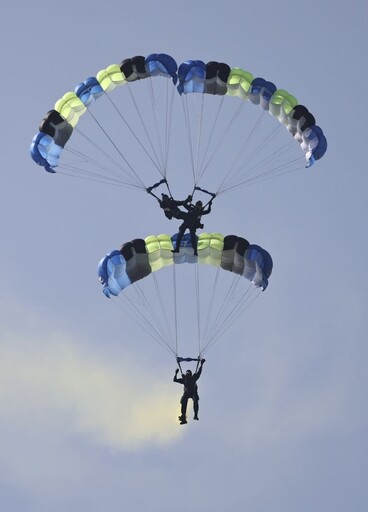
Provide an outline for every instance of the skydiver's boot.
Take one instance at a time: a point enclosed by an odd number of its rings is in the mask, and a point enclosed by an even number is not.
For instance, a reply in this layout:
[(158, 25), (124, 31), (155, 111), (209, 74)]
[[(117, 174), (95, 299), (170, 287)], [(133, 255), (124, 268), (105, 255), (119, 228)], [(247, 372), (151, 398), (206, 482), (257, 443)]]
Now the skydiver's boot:
[(193, 419), (195, 420), (199, 420), (199, 418), (197, 414), (195, 414)]
[(187, 423), (186, 416), (186, 403), (181, 403), (181, 415), (179, 417), (180, 424), (185, 424)]

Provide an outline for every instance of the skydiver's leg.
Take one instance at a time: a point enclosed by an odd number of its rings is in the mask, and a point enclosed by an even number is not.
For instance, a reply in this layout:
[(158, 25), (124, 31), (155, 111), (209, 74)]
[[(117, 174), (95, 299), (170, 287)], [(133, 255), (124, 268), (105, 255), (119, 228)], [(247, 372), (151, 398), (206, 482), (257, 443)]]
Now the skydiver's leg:
[(196, 256), (198, 255), (197, 250), (197, 243), (196, 232), (196, 228), (193, 227), (191, 228), (190, 229), (191, 243), (194, 251), (194, 255)]
[(188, 398), (184, 393), (180, 401), (181, 405), (181, 416), (179, 417), (180, 423), (187, 423), (186, 418), (186, 414)]
[(176, 244), (175, 249), (171, 252), (179, 252), (180, 246), (180, 244), (184, 235), (185, 231), (187, 227), (186, 226), (184, 222), (179, 228), (179, 232), (178, 236), (176, 240)]
[(186, 215), (186, 212), (181, 211), (178, 207), (177, 209), (173, 210), (172, 215), (173, 213), (173, 217), (180, 220), (184, 220)]
[(193, 397), (193, 404), (194, 416), (194, 420), (199, 420), (198, 414), (199, 410), (199, 396), (197, 395), (198, 396)]
[(181, 413), (182, 417), (186, 418), (186, 412), (187, 408), (188, 398), (186, 395), (183, 395), (180, 402), (181, 404)]

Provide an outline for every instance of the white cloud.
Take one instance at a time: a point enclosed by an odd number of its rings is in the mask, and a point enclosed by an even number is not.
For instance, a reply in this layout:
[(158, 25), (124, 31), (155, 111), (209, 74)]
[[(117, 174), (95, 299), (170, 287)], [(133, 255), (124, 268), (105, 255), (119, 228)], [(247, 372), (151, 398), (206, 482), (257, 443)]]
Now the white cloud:
[(113, 449), (124, 450), (137, 449), (146, 443), (163, 444), (173, 441), (181, 433), (177, 426), (178, 399), (177, 392), (170, 381), (165, 382), (144, 368), (135, 366), (131, 361), (110, 361), (102, 358), (101, 353), (95, 353), (62, 334), (51, 334), (43, 339), (37, 339), (33, 336), (23, 337), (8, 336), (0, 345), (0, 415), (3, 423), (19, 426), (23, 422), (31, 429), (62, 429), (65, 435), (87, 436), (89, 440)]

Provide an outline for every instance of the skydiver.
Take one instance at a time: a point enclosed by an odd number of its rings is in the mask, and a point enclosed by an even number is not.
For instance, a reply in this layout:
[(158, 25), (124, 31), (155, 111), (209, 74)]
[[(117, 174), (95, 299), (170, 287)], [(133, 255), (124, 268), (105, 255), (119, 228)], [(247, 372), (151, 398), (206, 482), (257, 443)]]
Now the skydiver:
[(165, 216), (170, 220), (173, 218), (181, 219), (184, 212), (182, 212), (177, 206), (184, 206), (192, 201), (192, 197), (190, 194), (184, 201), (178, 201), (173, 198), (167, 194), (163, 193), (161, 195), (161, 199), (151, 191), (164, 183), (168, 184), (165, 178), (159, 182), (146, 189), (147, 193), (151, 195), (156, 198), (160, 206), (164, 211)]
[(205, 359), (201, 359), (200, 367), (193, 375), (191, 370), (187, 370), (185, 374), (182, 373), (182, 377), (177, 379), (177, 375), (180, 369), (176, 369), (173, 381), (178, 383), (183, 384), (184, 388), (183, 394), (180, 401), (181, 407), (181, 414), (179, 417), (180, 424), (187, 424), (186, 415), (188, 399), (191, 398), (193, 401), (194, 420), (199, 420), (198, 414), (199, 408), (199, 399), (197, 381), (200, 377), (202, 372), (202, 368), (205, 361)]
[(175, 218), (178, 219), (182, 219), (185, 212), (181, 211), (178, 207), (181, 206), (185, 206), (189, 204), (192, 200), (192, 196), (190, 195), (183, 201), (178, 201), (174, 199), (165, 193), (161, 194), (162, 199), (161, 200), (157, 198), (160, 206), (164, 211), (165, 216), (169, 219)]
[(191, 243), (194, 250), (194, 255), (197, 256), (197, 245), (196, 230), (199, 228), (203, 229), (204, 225), (201, 223), (201, 219), (202, 215), (206, 215), (210, 213), (213, 199), (211, 199), (206, 210), (204, 207), (202, 201), (197, 201), (194, 205), (190, 204), (186, 204), (182, 205), (187, 209), (187, 212), (181, 212), (181, 216), (175, 218), (181, 218), (184, 222), (180, 226), (175, 248), (172, 252), (178, 253), (180, 248), (180, 244), (186, 230), (189, 229), (190, 234), (191, 238)]

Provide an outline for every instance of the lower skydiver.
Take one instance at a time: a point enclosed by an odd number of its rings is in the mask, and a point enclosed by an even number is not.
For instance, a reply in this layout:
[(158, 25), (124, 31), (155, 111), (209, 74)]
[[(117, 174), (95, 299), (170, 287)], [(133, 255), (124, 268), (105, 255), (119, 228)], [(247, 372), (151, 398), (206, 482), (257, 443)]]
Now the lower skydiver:
[(187, 424), (186, 415), (188, 399), (191, 398), (193, 401), (194, 420), (199, 420), (198, 414), (199, 408), (199, 399), (197, 381), (200, 377), (202, 372), (202, 368), (205, 361), (205, 359), (201, 359), (199, 368), (193, 375), (191, 370), (187, 370), (185, 374), (182, 373), (182, 377), (177, 379), (177, 375), (180, 369), (176, 369), (173, 381), (178, 383), (183, 384), (184, 388), (183, 394), (180, 401), (181, 407), (181, 414), (179, 417), (180, 424)]

